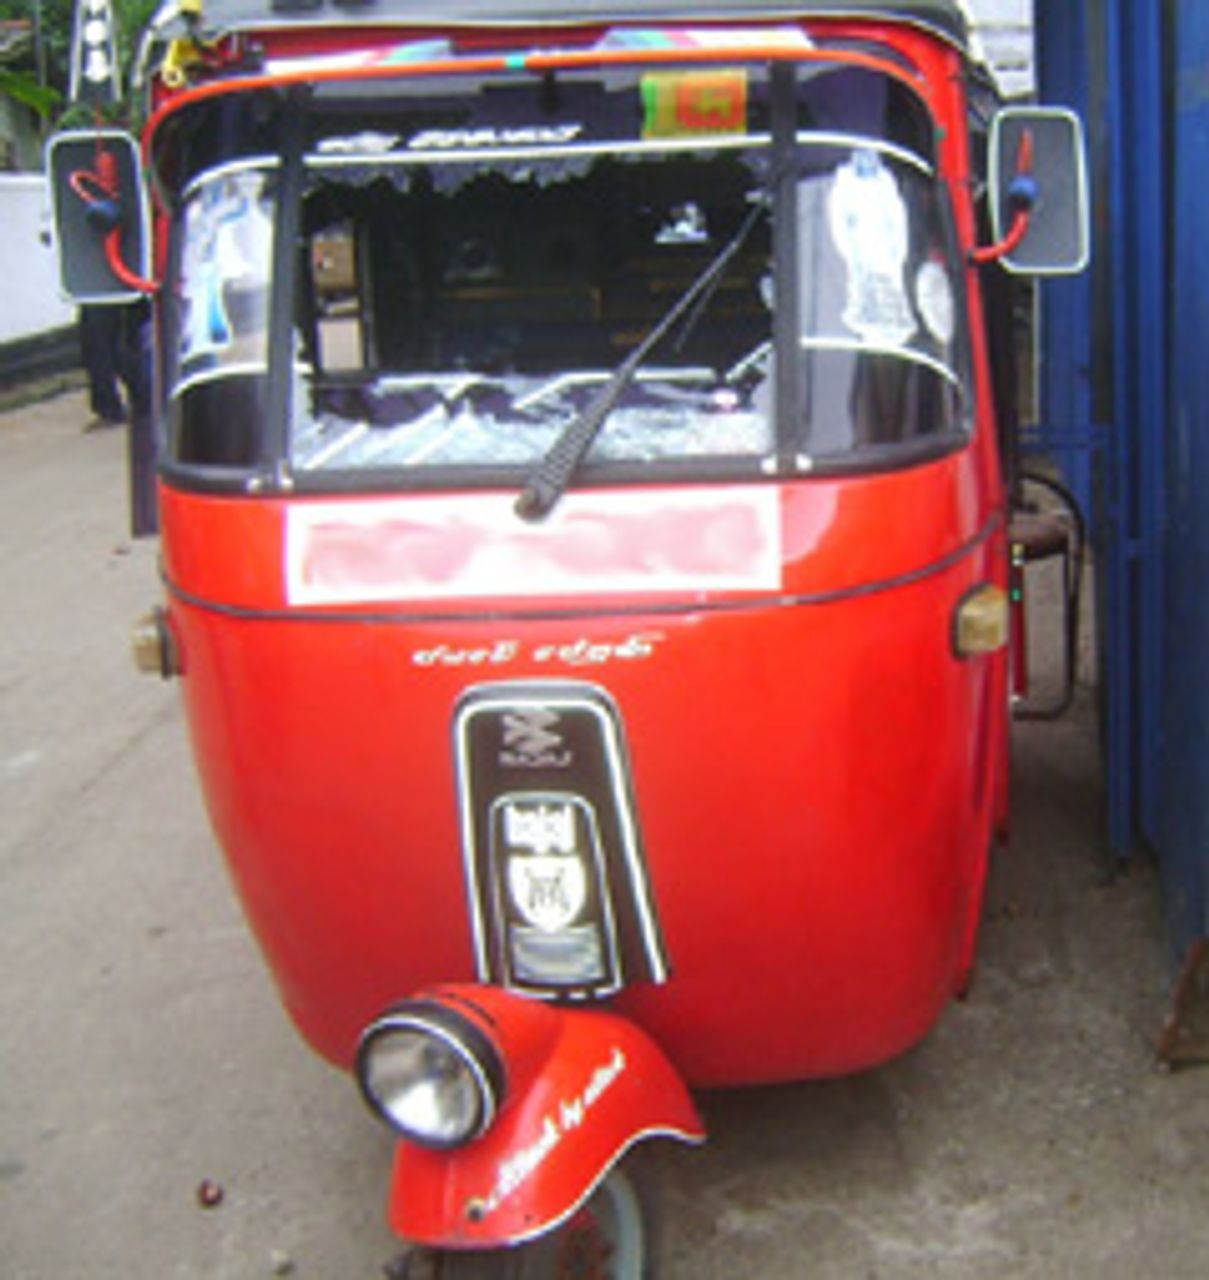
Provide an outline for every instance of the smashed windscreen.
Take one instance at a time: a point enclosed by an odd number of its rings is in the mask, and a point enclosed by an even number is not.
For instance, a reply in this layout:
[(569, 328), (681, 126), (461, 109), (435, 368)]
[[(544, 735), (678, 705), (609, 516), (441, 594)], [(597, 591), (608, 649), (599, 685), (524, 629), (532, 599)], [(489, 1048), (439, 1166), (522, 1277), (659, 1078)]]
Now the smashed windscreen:
[[(762, 67), (551, 72), (480, 83), (465, 77), (408, 81), (397, 97), (347, 90), (317, 97), (307, 124), (294, 301), (288, 463), (299, 477), (368, 472), (424, 483), (474, 482), (530, 472), (687, 291), (694, 299), (623, 384), (584, 460), (584, 470), (643, 476), (676, 468), (753, 474), (786, 457), (807, 468), (876, 448), (962, 434), (968, 414), (960, 289), (945, 196), (935, 174), (931, 121), (919, 101), (895, 79), (860, 69), (811, 66), (798, 72), (792, 127), (774, 130), (770, 73)], [(698, 292), (699, 278), (729, 245), (725, 268)], [(796, 280), (790, 328), (779, 274)], [(793, 365), (797, 391), (787, 398), (777, 361)]]
[[(523, 466), (541, 457), (561, 429), (738, 228), (764, 190), (753, 155), (736, 149), (683, 154), (658, 150), (581, 155), (429, 160), (356, 186), (319, 170), (309, 196), (352, 226), (359, 276), (348, 297), (324, 302), (303, 352), (302, 410), (294, 424), (293, 462), (300, 470), (339, 467)], [(772, 447), (772, 425), (765, 376), (751, 360), (772, 332), (763, 289), (771, 253), (769, 217), (764, 214), (716, 287), (652, 355), (622, 396), (595, 448), (597, 460), (643, 461), (699, 457), (760, 458)]]

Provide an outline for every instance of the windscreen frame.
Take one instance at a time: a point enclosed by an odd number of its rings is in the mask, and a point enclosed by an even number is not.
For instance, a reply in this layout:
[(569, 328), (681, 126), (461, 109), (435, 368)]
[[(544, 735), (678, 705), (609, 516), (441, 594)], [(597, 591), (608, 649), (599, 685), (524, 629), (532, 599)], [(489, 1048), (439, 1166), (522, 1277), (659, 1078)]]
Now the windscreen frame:
[[(164, 470), (185, 487), (243, 489), (249, 491), (310, 490), (319, 491), (394, 491), (416, 488), (508, 486), (513, 478), (489, 466), (480, 472), (462, 468), (454, 472), (405, 475), (380, 469), (297, 475), (288, 468), (287, 407), (275, 413), (279, 425), (267, 424), (266, 439), (275, 441), (252, 466), (232, 472), (165, 459)], [(868, 451), (859, 457), (830, 459), (820, 467), (807, 463), (786, 442), (787, 430), (778, 407), (774, 421), (778, 443), (773, 460), (756, 469), (762, 474), (794, 474), (804, 470), (845, 471), (900, 468), (949, 452), (967, 440), (972, 429), (972, 380), (967, 352), (965, 371), (969, 426), (962, 438), (922, 442), (916, 447)], [(857, 68), (884, 76), (913, 99), (930, 126), (931, 156), (917, 157), (933, 167), (939, 166), (939, 132), (924, 84), (895, 65), (866, 55), (814, 51), (803, 54), (752, 58), (750, 66), (792, 68), (795, 87), (804, 69), (814, 63), (822, 70)], [(355, 111), (367, 101), (381, 100), (382, 80), (376, 78), (327, 80), (295, 92), (289, 110), (295, 114), (293, 160), (304, 172), (312, 158), (300, 139), (308, 120), (336, 105), (342, 110)], [(277, 266), (274, 295), (289, 307), (274, 305), (271, 325), (290, 325), (297, 299), (299, 269), (297, 255), (283, 255)], [(659, 477), (669, 479), (745, 479), (730, 464), (697, 458), (680, 467), (667, 462), (658, 467)], [(391, 84), (402, 100), (431, 97), (438, 74), (431, 70), (398, 76)], [(269, 370), (270, 383), (279, 386), (276, 396), (269, 392), (269, 401), (288, 407), (290, 370), (278, 359)], [(583, 479), (588, 483), (627, 483), (637, 478), (622, 466), (594, 469)], [(948, 184), (935, 167), (937, 185), (957, 242)], [(679, 60), (659, 59), (649, 65), (662, 69), (695, 66), (699, 61), (690, 54)], [(453, 66), (441, 70), (440, 78), (468, 86), (467, 73)], [(648, 61), (637, 55), (627, 60), (611, 60), (609, 66), (638, 70)], [(291, 339), (270, 335), (270, 346), (276, 352), (289, 352)], [(778, 196), (781, 218), (794, 215), (784, 206), (794, 198), (787, 192)], [(581, 57), (571, 59), (575, 71), (590, 74), (594, 69)], [(966, 325), (964, 288), (957, 289), (963, 329)], [(791, 368), (798, 359), (796, 350), (789, 350), (784, 365)], [(515, 69), (498, 73), (502, 76), (533, 74)], [(379, 156), (364, 158), (368, 164), (382, 162)], [(279, 207), (279, 220), (290, 212)], [(741, 56), (729, 61), (741, 66)], [(473, 79), (484, 82), (480, 70)]]

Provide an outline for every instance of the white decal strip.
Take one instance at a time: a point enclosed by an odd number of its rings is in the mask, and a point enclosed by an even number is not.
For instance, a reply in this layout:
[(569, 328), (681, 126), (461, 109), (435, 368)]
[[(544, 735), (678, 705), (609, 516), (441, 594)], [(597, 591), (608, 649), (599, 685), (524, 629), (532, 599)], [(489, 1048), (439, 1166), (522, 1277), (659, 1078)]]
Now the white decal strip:
[(533, 525), (517, 518), (510, 494), (318, 501), (293, 505), (287, 511), (285, 533), (287, 602), (295, 606), (549, 596), (578, 597), (603, 594), (670, 594), (710, 591), (774, 591), (780, 588), (782, 556), (779, 498), (774, 487), (735, 486), (696, 490), (647, 490), (569, 495), (547, 520)]

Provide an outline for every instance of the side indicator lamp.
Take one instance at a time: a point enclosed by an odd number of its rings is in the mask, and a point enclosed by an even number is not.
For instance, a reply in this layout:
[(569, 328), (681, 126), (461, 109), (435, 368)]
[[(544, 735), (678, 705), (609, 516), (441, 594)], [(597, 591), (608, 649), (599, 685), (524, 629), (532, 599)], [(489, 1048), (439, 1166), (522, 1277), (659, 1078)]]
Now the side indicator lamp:
[(136, 622), (131, 633), (131, 651), (134, 664), (137, 670), (144, 674), (158, 675), (165, 680), (181, 675), (183, 670), (179, 650), (168, 622), (165, 610), (157, 608)]
[(1008, 593), (1002, 587), (987, 583), (974, 588), (963, 597), (954, 612), (952, 638), (954, 652), (962, 659), (997, 651), (1006, 646), (1009, 638), (1010, 614)]

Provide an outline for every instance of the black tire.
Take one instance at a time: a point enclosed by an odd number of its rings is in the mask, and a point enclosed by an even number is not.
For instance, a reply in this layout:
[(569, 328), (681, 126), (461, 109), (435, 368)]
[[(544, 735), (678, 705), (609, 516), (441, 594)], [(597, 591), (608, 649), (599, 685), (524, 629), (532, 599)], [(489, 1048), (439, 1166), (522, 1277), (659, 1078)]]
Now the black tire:
[(625, 1169), (613, 1168), (584, 1205), (558, 1228), (529, 1244), (503, 1250), (440, 1254), (434, 1274), (441, 1280), (652, 1280), (656, 1245), (653, 1209), (648, 1178), (639, 1178), (628, 1160)]

